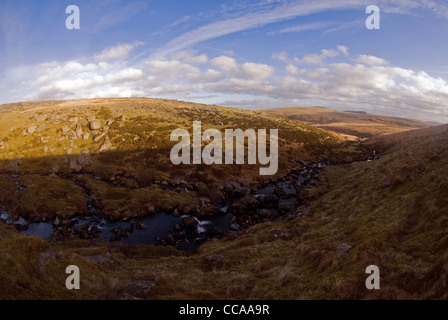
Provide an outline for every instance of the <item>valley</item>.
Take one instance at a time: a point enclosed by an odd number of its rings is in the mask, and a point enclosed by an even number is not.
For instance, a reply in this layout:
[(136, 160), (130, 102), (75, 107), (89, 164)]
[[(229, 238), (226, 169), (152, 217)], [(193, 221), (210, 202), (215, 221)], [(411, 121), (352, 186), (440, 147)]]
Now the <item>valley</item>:
[[(406, 120), (382, 118), (378, 126), (357, 126), (355, 132), (320, 130), (322, 123), (310, 125), (297, 120), (283, 109), (273, 114), (169, 100), (138, 98), (117, 98), (19, 103), (0, 106), (0, 211), (0, 267), (1, 299), (389, 299), (446, 298), (448, 245), (446, 201), (448, 197), (445, 178), (448, 164), (448, 126), (427, 126)], [(170, 151), (177, 141), (170, 141), (170, 132), (181, 127), (193, 136), (192, 121), (201, 121), (202, 129), (278, 129), (278, 172), (273, 176), (259, 175), (260, 164), (173, 164), (170, 160)], [(368, 291), (365, 287), (365, 266), (376, 264), (382, 271), (381, 290)], [(65, 266), (78, 265), (82, 273), (81, 290), (69, 291), (65, 289)]]

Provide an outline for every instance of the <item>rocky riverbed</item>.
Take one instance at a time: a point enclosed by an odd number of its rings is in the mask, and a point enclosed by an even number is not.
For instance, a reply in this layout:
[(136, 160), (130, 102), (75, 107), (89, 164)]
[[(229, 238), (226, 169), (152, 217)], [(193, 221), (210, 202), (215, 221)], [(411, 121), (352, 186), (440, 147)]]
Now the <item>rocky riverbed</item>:
[[(246, 181), (227, 181), (207, 193), (200, 197), (200, 206), (186, 209), (180, 212), (177, 208), (170, 212), (158, 212), (151, 208), (147, 209), (150, 213), (146, 216), (125, 220), (108, 220), (91, 196), (87, 193), (89, 216), (79, 215), (66, 219), (56, 218), (50, 221), (38, 222), (28, 222), (20, 216), (16, 221), (11, 218), (4, 208), (0, 206), (0, 219), (15, 226), (18, 230), (24, 234), (46, 238), (62, 239), (72, 237), (78, 237), (82, 239), (90, 239), (101, 238), (110, 241), (122, 241), (130, 245), (139, 244), (154, 244), (175, 246), (180, 249), (193, 250), (206, 241), (213, 238), (225, 236), (230, 230), (237, 233), (255, 224), (290, 216), (294, 217), (304, 213), (307, 209), (301, 198), (301, 191), (307, 187), (321, 184), (318, 177), (321, 170), (325, 167), (325, 163), (321, 162), (308, 163), (302, 162), (297, 168), (289, 171), (285, 176), (271, 179), (268, 183), (251, 185)], [(185, 181), (176, 181), (172, 183), (157, 181), (161, 188), (186, 192), (200, 189), (198, 184), (189, 184)]]

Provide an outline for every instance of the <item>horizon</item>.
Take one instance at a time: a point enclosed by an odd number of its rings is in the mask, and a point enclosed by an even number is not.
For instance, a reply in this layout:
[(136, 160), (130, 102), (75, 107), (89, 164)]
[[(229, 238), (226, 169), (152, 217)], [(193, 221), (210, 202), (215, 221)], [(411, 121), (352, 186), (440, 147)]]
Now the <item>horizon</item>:
[(316, 108), (327, 109), (332, 111), (336, 111), (344, 113), (357, 113), (362, 112), (366, 115), (377, 116), (381, 116), (400, 119), (415, 121), (420, 121), (432, 125), (444, 125), (448, 124), (448, 122), (441, 122), (429, 120), (427, 121), (414, 118), (409, 118), (397, 116), (390, 116), (378, 113), (373, 113), (362, 110), (341, 110), (329, 107), (323, 106), (284, 106), (272, 107), (268, 106), (255, 109), (256, 108), (244, 108), (231, 106), (227, 106), (214, 104), (209, 104), (192, 101), (164, 98), (148, 97), (116, 97), (94, 98), (67, 99), (43, 100), (38, 100), (20, 101), (0, 104), (0, 108), (3, 106), (11, 104), (41, 103), (43, 102), (66, 101), (80, 101), (84, 100), (107, 99), (153, 99), (170, 100), (188, 103), (196, 103), (206, 105), (229, 108), (232, 108), (249, 111), (259, 111), (280, 109), (295, 108)]
[[(448, 61), (448, 44), (442, 40), (448, 27), (448, 5), (442, 1), (418, 0), (406, 3), (399, 1), (376, 1), (380, 11), (380, 29), (367, 30), (365, 23), (367, 18), (366, 7), (372, 3), (364, 0), (318, 1), (290, 1), (286, 0), (246, 1), (157, 1), (47, 1), (37, 3), (29, 1), (3, 1), (0, 5), (0, 104), (47, 100), (68, 100), (123, 97), (145, 97), (178, 100), (232, 107), (249, 110), (296, 106), (317, 106), (343, 111), (363, 111), (373, 114), (441, 123), (448, 123)], [(80, 30), (67, 30), (65, 21), (70, 15), (65, 12), (68, 5), (77, 5), (80, 10)]]

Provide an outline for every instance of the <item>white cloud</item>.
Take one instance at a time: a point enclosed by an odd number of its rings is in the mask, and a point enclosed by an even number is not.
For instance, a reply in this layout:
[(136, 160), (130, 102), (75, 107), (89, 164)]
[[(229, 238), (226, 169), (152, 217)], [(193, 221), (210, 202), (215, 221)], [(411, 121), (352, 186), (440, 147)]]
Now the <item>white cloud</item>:
[(322, 64), (323, 62), (326, 58), (333, 58), (339, 55), (339, 52), (335, 50), (327, 50), (325, 49), (321, 51), (321, 54), (312, 54), (304, 56), (301, 61), (306, 64)]
[[(355, 59), (350, 58), (348, 47), (340, 45), (335, 49), (325, 49), (316, 54), (309, 54), (301, 58), (288, 56), (285, 52), (276, 53), (271, 56), (284, 64), (284, 68), (275, 68), (269, 65), (250, 61), (238, 62), (236, 58), (224, 55), (211, 57), (191, 51), (178, 53), (164, 59), (147, 59), (134, 66), (128, 66), (126, 61), (99, 62), (95, 61), (95, 56), (79, 61), (51, 62), (38, 65), (28, 69), (26, 73), (20, 73), (25, 77), (32, 76), (32, 81), (23, 82), (21, 89), (30, 93), (29, 100), (133, 96), (154, 96), (189, 100), (196, 96), (212, 96), (221, 97), (244, 96), (248, 100), (278, 101), (287, 105), (321, 105), (333, 107), (363, 109), (372, 113), (385, 112), (392, 115), (436, 120), (448, 122), (448, 81), (440, 77), (433, 77), (424, 72), (397, 67), (392, 65), (382, 58), (368, 55), (357, 55)], [(337, 63), (330, 58), (338, 57)], [(219, 103), (216, 97), (214, 103)]]
[(139, 46), (143, 45), (143, 42), (133, 42), (135, 43), (121, 44), (111, 47), (105, 48), (103, 51), (98, 54), (95, 55), (95, 59), (98, 61), (108, 61), (121, 59), (126, 59), (131, 51), (135, 48)]
[(215, 82), (221, 80), (222, 76), (220, 72), (213, 69), (208, 69), (207, 71), (202, 73), (198, 70), (196, 72), (192, 72), (187, 75), (188, 79), (194, 82), (201, 83)]
[(214, 58), (208, 62), (210, 65), (218, 68), (229, 73), (233, 73), (237, 71), (238, 67), (237, 63), (235, 59), (227, 56), (221, 56)]
[(373, 66), (378, 65), (387, 65), (388, 63), (388, 61), (384, 59), (369, 55), (359, 55), (354, 61), (359, 63)]
[(242, 64), (241, 69), (246, 78), (263, 80), (270, 77), (274, 74), (275, 70), (275, 68), (271, 66), (264, 64), (245, 62), (247, 63)]

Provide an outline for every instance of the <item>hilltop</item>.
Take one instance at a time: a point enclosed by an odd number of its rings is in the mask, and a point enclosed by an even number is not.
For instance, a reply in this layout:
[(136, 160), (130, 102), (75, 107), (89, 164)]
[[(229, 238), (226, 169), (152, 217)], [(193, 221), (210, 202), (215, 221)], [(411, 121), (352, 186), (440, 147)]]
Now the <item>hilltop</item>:
[(261, 112), (284, 117), (290, 119), (295, 120), (312, 125), (316, 127), (359, 138), (366, 138), (375, 135), (393, 133), (416, 129), (429, 127), (430, 125), (422, 121), (413, 120), (395, 117), (382, 116), (360, 112), (340, 111), (322, 107), (287, 107), (285, 108), (266, 109), (258, 110)]
[[(199, 196), (194, 191), (188, 194), (173, 192), (182, 182), (212, 184), (237, 179), (252, 181), (263, 179), (258, 174), (259, 165), (173, 165), (170, 160), (170, 149), (176, 143), (170, 141), (170, 134), (174, 129), (183, 128), (192, 134), (192, 121), (202, 121), (202, 131), (212, 127), (223, 132), (226, 128), (237, 129), (277, 128), (279, 132), (279, 175), (284, 174), (298, 159), (307, 160), (323, 156), (333, 147), (344, 141), (340, 136), (311, 126), (266, 115), (237, 109), (168, 100), (140, 98), (126, 98), (61, 101), (45, 101), (9, 104), (0, 106), (0, 167), (2, 186), (11, 196), (6, 205), (8, 211), (16, 216), (20, 213), (33, 221), (48, 220), (57, 216), (67, 218), (79, 213), (88, 214), (87, 194), (92, 197), (103, 212), (111, 219), (119, 219), (141, 216), (148, 213), (148, 207), (171, 212), (176, 208), (180, 210), (199, 204)], [(172, 190), (163, 190), (166, 185), (172, 186)], [(25, 190), (18, 194), (17, 185)]]

